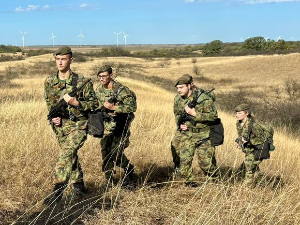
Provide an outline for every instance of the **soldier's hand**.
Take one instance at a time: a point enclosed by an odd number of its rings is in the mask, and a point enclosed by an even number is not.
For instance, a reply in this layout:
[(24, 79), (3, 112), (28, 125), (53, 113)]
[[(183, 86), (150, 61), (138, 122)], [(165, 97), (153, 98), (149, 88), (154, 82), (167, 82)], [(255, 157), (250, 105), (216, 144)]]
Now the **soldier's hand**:
[(105, 102), (103, 103), (105, 104), (103, 104), (105, 108), (109, 109), (110, 110), (115, 110), (115, 107), (114, 103), (110, 103), (107, 101)]
[(181, 124), (180, 127), (180, 129), (184, 131), (188, 130), (188, 126), (185, 124)]
[(53, 118), (52, 121), (56, 126), (59, 126), (61, 123), (61, 118), (59, 117), (55, 117), (57, 118)]
[(196, 113), (195, 108), (189, 108), (187, 104), (185, 107), (185, 109), (186, 113), (192, 116), (196, 117)]
[(75, 106), (79, 106), (79, 103), (75, 97), (72, 97), (67, 94), (66, 93), (63, 97), (64, 100), (70, 105)]

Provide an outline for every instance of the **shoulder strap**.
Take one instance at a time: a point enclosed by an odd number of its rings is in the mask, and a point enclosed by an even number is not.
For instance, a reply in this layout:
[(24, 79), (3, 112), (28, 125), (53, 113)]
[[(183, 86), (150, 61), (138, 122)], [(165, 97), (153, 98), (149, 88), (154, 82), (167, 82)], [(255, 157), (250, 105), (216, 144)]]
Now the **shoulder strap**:
[(250, 135), (251, 135), (254, 122), (254, 119), (250, 119), (248, 126), (248, 139), (250, 139)]
[(76, 87), (78, 82), (78, 74), (74, 73), (73, 72), (72, 82), (71, 80), (71, 85), (72, 87)]
[(115, 82), (114, 85), (113, 92), (116, 97), (118, 96), (121, 91), (126, 87), (124, 86), (120, 83), (119, 82)]

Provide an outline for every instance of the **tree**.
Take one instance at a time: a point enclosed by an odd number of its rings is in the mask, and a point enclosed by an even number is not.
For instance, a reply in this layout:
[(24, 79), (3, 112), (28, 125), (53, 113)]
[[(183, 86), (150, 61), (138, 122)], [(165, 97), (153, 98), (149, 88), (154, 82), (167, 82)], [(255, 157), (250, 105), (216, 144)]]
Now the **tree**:
[(243, 49), (249, 50), (262, 51), (264, 48), (266, 41), (264, 37), (258, 36), (259, 37), (255, 37), (249, 38), (245, 40), (243, 45)]
[(203, 55), (208, 56), (216, 55), (220, 54), (222, 50), (224, 47), (224, 45), (222, 41), (218, 40), (215, 40), (207, 44), (203, 47), (202, 53)]

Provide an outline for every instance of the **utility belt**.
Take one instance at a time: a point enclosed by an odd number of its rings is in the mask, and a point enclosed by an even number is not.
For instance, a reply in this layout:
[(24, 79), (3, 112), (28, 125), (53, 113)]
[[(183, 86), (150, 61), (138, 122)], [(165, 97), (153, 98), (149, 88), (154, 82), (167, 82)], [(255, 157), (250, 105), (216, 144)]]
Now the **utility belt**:
[(62, 119), (68, 120), (68, 119), (74, 122), (83, 121), (88, 119), (88, 118), (84, 116), (80, 116), (78, 117), (73, 114), (70, 114), (69, 117), (63, 117)]
[(210, 130), (210, 127), (208, 126), (204, 128), (191, 128), (192, 133), (198, 133), (208, 131)]

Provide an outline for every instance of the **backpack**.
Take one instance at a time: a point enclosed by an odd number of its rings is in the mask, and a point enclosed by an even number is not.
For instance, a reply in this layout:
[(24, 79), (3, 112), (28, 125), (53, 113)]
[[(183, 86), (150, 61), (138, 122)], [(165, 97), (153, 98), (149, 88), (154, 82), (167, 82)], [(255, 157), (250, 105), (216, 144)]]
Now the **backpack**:
[[(273, 139), (274, 131), (272, 127), (264, 124), (258, 123), (256, 122), (262, 129), (264, 132), (264, 142), (261, 144), (252, 146), (254, 147), (254, 155), (256, 160), (269, 159), (270, 157), (270, 153), (268, 152), (275, 150), (275, 146), (273, 144)], [(249, 136), (248, 136), (249, 138), (253, 127), (254, 121), (252, 118), (251, 121), (249, 123)]]
[[(224, 143), (224, 128), (220, 118), (217, 118), (215, 121), (206, 123), (206, 124), (210, 126), (210, 138), (211, 142), (214, 147), (221, 145)], [(216, 99), (214, 92), (213, 92), (215, 88), (214, 88), (210, 90), (202, 90), (198, 97), (199, 98), (202, 93), (206, 94), (214, 103)]]

